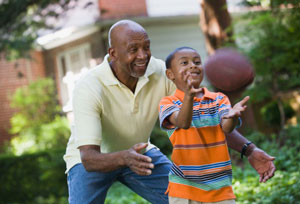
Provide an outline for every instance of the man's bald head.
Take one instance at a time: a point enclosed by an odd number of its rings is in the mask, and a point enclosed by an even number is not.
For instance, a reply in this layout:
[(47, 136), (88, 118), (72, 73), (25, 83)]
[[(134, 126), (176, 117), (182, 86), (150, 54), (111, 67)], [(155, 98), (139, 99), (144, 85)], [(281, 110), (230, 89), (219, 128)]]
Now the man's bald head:
[(118, 36), (126, 34), (126, 32), (142, 32), (146, 33), (145, 29), (139, 24), (131, 20), (121, 20), (112, 25), (109, 31), (108, 36), (109, 47), (112, 47), (117, 40), (118, 38)]

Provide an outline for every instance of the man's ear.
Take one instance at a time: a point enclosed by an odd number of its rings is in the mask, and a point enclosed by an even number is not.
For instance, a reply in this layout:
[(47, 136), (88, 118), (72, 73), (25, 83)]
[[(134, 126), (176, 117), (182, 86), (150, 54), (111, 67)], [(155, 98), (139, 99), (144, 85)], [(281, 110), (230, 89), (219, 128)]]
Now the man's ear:
[(109, 56), (111, 60), (115, 60), (116, 58), (116, 53), (115, 49), (110, 47), (108, 50)]
[(166, 74), (167, 78), (173, 81), (174, 81), (175, 78), (173, 73), (171, 69), (166, 69)]

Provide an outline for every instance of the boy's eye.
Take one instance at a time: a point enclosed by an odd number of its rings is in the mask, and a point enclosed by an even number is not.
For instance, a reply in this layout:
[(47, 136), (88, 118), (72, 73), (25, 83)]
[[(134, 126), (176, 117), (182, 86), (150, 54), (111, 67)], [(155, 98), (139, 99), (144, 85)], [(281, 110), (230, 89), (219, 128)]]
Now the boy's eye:
[(201, 61), (195, 61), (194, 63), (197, 65), (201, 65)]

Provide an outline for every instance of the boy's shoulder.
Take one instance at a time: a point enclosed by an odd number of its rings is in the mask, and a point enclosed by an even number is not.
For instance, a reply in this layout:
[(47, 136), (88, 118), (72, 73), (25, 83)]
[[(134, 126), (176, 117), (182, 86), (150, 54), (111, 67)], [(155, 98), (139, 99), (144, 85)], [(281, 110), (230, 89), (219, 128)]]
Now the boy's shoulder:
[(180, 99), (174, 95), (169, 95), (171, 96), (166, 96), (162, 98), (160, 102), (163, 103), (161, 102), (166, 102), (179, 101)]

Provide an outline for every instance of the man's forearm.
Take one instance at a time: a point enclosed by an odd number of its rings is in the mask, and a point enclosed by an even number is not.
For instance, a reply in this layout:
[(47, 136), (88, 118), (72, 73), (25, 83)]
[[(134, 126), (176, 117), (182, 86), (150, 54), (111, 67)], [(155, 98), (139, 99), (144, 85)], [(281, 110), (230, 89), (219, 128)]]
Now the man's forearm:
[[(232, 149), (238, 152), (241, 152), (244, 144), (250, 141), (248, 140), (243, 136), (236, 130), (234, 130), (230, 133), (226, 133), (226, 137), (228, 146)], [(249, 145), (246, 152), (245, 153), (246, 156), (249, 156), (252, 152), (256, 145), (252, 144), (250, 145)]]
[(123, 152), (105, 153), (100, 153), (100, 151), (95, 148), (91, 148), (83, 149), (81, 148), (80, 150), (82, 162), (87, 171), (92, 171), (109, 172), (120, 168), (124, 166), (125, 166), (124, 160), (122, 158)]

